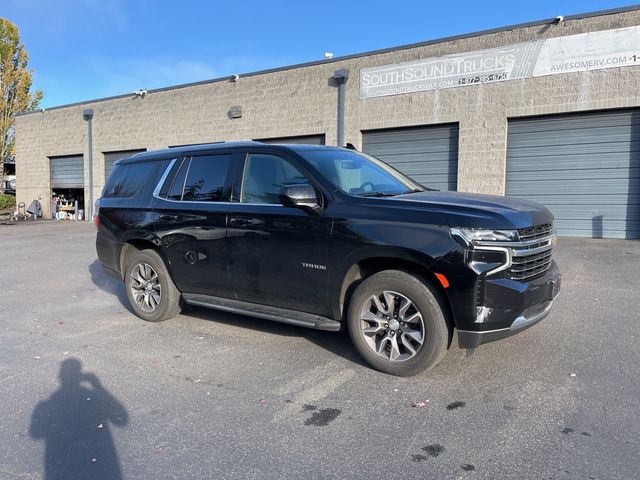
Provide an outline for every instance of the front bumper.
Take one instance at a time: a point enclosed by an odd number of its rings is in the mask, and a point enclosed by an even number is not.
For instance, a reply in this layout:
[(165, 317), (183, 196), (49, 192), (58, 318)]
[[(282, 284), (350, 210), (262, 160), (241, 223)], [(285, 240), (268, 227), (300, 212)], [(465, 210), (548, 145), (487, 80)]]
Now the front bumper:
[(561, 276), (555, 263), (554, 261), (546, 273), (538, 278), (527, 283), (519, 282), (507, 279), (485, 280), (481, 294), (483, 306), (478, 308), (478, 315), (471, 329), (458, 329), (458, 341), (460, 348), (475, 348), (482, 344), (505, 338), (520, 332), (534, 325), (543, 319), (549, 314), (552, 307), (553, 301), (560, 291), (561, 283)]

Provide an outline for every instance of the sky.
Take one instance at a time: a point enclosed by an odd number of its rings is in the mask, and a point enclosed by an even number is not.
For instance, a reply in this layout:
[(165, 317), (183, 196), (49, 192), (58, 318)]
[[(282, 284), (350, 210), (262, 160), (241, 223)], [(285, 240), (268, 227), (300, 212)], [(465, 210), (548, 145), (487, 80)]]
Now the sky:
[(366, 1), (328, 0), (197, 1), (191, 0), (0, 0), (0, 16), (12, 20), (19, 28), (22, 40), (30, 56), (30, 66), (34, 71), (34, 87), (44, 92), (43, 108), (133, 92), (142, 88), (151, 89), (323, 59), (325, 51), (333, 52), (336, 57), (554, 17), (621, 7), (633, 3), (598, 0), (471, 1), (467, 0), (443, 1), (370, 0)]

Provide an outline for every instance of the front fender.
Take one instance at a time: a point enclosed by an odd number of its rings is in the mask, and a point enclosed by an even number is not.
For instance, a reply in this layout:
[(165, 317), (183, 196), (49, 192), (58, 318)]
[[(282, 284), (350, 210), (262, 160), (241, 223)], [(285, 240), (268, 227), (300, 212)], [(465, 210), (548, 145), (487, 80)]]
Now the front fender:
[(357, 222), (335, 222), (331, 244), (331, 267), (328, 278), (328, 298), (334, 318), (341, 319), (343, 314), (343, 303), (345, 296), (345, 286), (358, 278), (358, 266), (366, 262), (369, 268), (377, 263), (382, 269), (393, 268), (405, 268), (409, 266), (414, 270), (429, 272), (432, 265), (455, 249), (457, 245), (450, 235), (448, 225), (411, 224), (371, 219)]

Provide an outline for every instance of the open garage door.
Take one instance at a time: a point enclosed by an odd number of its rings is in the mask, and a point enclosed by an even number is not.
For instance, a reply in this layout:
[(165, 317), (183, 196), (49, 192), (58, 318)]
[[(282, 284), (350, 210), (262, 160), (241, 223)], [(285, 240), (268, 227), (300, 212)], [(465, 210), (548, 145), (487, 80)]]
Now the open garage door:
[(560, 235), (600, 238), (640, 239), (640, 109), (547, 116), (509, 121), (507, 160), (507, 195), (531, 199), (548, 207), (556, 217), (556, 227)]
[(363, 151), (381, 159), (425, 186), (444, 191), (455, 191), (457, 187), (458, 135), (458, 124), (453, 124), (368, 131), (363, 131)]
[(57, 157), (50, 158), (51, 189), (84, 189), (83, 160), (83, 155), (75, 155), (77, 156)]
[(80, 210), (84, 210), (84, 168), (82, 155), (74, 155), (76, 156), (54, 157), (50, 158), (50, 180), (52, 200), (52, 212), (56, 218), (65, 219), (79, 219)]

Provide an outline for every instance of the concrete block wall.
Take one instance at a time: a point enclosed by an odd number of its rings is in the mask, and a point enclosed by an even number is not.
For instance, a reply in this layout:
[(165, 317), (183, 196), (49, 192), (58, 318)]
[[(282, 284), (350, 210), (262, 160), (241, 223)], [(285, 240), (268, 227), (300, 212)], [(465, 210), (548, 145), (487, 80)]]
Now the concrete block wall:
[[(85, 199), (88, 195), (86, 122), (82, 121), (82, 109), (94, 109), (94, 199), (99, 196), (104, 180), (104, 152), (145, 148), (150, 150), (176, 145), (215, 141), (325, 134), (327, 145), (335, 144), (337, 137), (337, 89), (330, 80), (335, 70), (345, 68), (351, 71), (346, 87), (345, 140), (361, 148), (363, 130), (447, 123), (459, 123), (458, 190), (504, 195), (508, 119), (533, 115), (640, 106), (640, 67), (626, 67), (549, 76), (367, 99), (359, 99), (359, 73), (362, 68), (472, 51), (538, 39), (640, 25), (640, 9), (570, 20), (558, 25), (534, 25), (410, 48), (243, 77), (236, 82), (225, 80), (153, 92), (141, 99), (131, 95), (23, 115), (16, 118), (17, 200), (27, 203), (40, 197), (48, 216), (50, 199), (49, 158), (53, 156), (80, 154), (85, 155)], [(242, 119), (229, 119), (227, 111), (236, 104), (243, 108)]]

